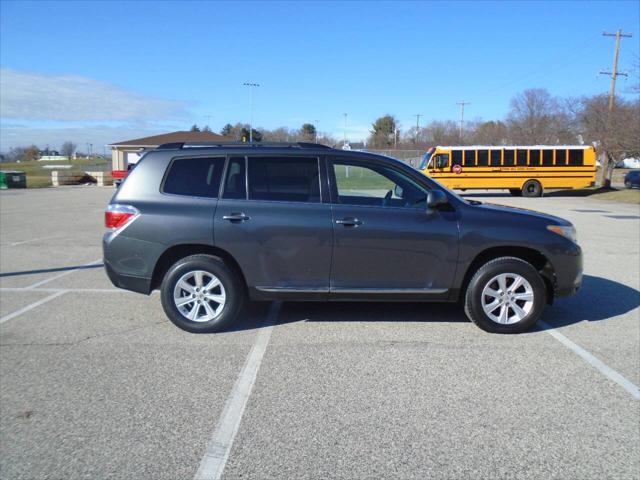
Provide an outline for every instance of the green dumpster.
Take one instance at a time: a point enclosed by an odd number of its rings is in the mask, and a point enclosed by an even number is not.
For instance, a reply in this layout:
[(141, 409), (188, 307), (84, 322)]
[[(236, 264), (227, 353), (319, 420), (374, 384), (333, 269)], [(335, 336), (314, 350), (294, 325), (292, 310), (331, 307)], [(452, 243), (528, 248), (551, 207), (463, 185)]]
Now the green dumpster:
[(22, 171), (0, 171), (0, 188), (27, 188), (26, 173)]

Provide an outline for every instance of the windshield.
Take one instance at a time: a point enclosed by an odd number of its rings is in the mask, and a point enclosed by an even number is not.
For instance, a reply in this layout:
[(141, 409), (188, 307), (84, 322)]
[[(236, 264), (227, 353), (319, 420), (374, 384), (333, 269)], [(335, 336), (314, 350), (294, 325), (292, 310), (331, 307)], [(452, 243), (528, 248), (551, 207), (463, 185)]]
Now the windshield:
[(420, 168), (422, 170), (426, 168), (434, 152), (433, 150), (429, 150), (422, 158), (419, 169)]

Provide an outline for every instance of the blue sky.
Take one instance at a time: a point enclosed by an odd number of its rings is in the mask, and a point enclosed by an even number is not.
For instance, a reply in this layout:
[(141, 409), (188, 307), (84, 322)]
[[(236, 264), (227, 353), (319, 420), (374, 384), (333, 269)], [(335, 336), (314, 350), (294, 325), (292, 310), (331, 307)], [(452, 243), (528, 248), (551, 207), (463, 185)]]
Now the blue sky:
[[(68, 138), (81, 145), (90, 141), (97, 145), (159, 131), (186, 129), (193, 123), (209, 123), (217, 131), (227, 122), (249, 121), (248, 91), (241, 83), (250, 80), (262, 84), (254, 93), (254, 126), (298, 128), (303, 122), (317, 122), (319, 130), (342, 137), (344, 113), (348, 113), (348, 136), (354, 140), (365, 137), (373, 119), (388, 112), (396, 116), (404, 129), (413, 126), (417, 112), (423, 115), (421, 122), (437, 119), (458, 119), (459, 100), (469, 101), (465, 115), (471, 119), (496, 119), (505, 116), (511, 97), (526, 88), (542, 87), (559, 96), (580, 96), (609, 91), (609, 79), (596, 73), (611, 67), (614, 41), (601, 33), (621, 28), (635, 37), (623, 40), (620, 67), (638, 77), (640, 7), (638, 1), (582, 2), (254, 2), (47, 2), (1, 1), (0, 39), (2, 150), (18, 144), (31, 143), (58, 145)], [(637, 79), (619, 80), (619, 93), (624, 93)]]

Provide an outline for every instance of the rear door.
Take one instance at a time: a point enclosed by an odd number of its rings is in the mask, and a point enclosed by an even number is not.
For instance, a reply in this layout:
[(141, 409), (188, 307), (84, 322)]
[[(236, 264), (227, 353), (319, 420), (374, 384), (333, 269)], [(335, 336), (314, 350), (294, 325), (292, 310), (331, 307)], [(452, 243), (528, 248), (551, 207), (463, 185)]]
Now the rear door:
[(379, 296), (388, 294), (396, 298), (400, 295), (423, 297), (446, 298), (455, 272), (458, 248), (457, 214), (453, 209), (426, 211), (427, 188), (400, 170), (386, 164), (374, 161), (334, 158), (329, 163), (329, 176), (331, 180), (334, 239), (334, 245), (330, 288), (332, 297), (356, 297), (371, 295)]
[(323, 202), (320, 178), (320, 158), (312, 156), (268, 155), (230, 157), (214, 222), (214, 243), (232, 254), (241, 266), (249, 286), (259, 292), (291, 294), (297, 293), (326, 295), (328, 291), (332, 242), (331, 212), (328, 198)]

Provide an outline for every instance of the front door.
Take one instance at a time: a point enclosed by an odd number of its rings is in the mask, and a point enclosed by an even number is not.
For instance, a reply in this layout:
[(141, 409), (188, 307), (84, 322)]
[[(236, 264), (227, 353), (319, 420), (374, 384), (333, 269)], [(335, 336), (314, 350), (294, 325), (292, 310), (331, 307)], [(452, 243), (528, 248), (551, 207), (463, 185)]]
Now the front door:
[(332, 296), (357, 297), (361, 295), (394, 295), (405, 294), (409, 296), (446, 298), (454, 277), (458, 251), (458, 234), (456, 211), (426, 210), (428, 188), (413, 179), (401, 170), (374, 160), (353, 160), (336, 158), (329, 162), (329, 175), (332, 181), (332, 204), (334, 243), (330, 289)]
[(319, 158), (300, 156), (263, 156), (231, 157), (227, 165), (222, 194), (217, 207), (214, 222), (214, 243), (228, 252), (238, 261), (249, 286), (255, 294), (268, 293), (271, 297), (275, 294), (327, 294), (329, 285), (332, 238), (330, 204), (322, 201), (319, 172)]

